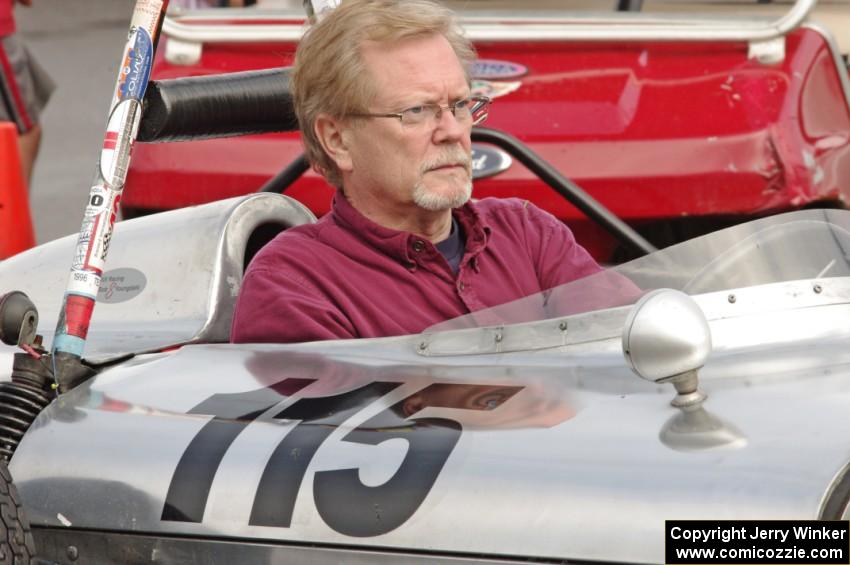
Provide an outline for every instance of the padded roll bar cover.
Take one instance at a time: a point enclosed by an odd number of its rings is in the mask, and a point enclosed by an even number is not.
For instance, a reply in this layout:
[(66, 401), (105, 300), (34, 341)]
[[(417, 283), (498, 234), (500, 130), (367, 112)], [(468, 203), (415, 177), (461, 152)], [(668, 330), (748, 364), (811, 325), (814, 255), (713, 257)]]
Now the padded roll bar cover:
[(276, 68), (225, 74), (151, 81), (146, 91), (137, 141), (147, 142), (179, 141), (298, 130), (289, 89), (290, 68)]

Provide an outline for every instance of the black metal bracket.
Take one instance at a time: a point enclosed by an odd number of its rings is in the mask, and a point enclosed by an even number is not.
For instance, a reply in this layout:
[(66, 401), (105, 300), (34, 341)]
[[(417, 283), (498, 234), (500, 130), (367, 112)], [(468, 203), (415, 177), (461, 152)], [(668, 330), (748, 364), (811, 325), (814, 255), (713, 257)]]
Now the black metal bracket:
[(648, 254), (657, 250), (652, 244), (576, 184), (562, 175), (551, 165), (516, 138), (506, 133), (488, 128), (473, 128), (472, 141), (489, 143), (506, 151), (588, 217), (603, 227), (625, 246), (640, 255)]
[(617, 6), (617, 11), (633, 11), (638, 12), (642, 10), (643, 0), (619, 0)]
[(281, 171), (266, 182), (257, 192), (263, 192), (282, 193), (308, 170), (310, 166), (305, 154), (302, 153)]

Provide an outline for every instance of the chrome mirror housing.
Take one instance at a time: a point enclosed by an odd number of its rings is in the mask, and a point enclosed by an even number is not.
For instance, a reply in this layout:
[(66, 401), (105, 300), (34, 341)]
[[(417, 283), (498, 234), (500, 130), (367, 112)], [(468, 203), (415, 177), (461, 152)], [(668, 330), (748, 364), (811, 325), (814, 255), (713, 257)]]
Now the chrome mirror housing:
[(672, 382), (679, 394), (673, 402), (674, 406), (682, 407), (701, 403), (706, 397), (698, 389), (698, 380), (696, 371), (704, 365), (712, 349), (710, 328), (702, 311), (693, 299), (685, 293), (670, 289), (659, 289), (646, 294), (635, 304), (626, 321), (622, 336), (622, 346), (625, 359), (630, 368), (642, 378), (657, 383)]
[(680, 410), (666, 422), (659, 434), (660, 441), (669, 448), (680, 451), (706, 450), (720, 448), (741, 448), (747, 444), (746, 437), (733, 425), (706, 411), (703, 406), (706, 396), (699, 388), (697, 370), (704, 365), (712, 349), (710, 327), (701, 309), (691, 297), (680, 291), (669, 289), (660, 289), (648, 293), (635, 304), (626, 321), (622, 336), (623, 353), (630, 368), (642, 378), (657, 383), (672, 382), (678, 394), (670, 403)]

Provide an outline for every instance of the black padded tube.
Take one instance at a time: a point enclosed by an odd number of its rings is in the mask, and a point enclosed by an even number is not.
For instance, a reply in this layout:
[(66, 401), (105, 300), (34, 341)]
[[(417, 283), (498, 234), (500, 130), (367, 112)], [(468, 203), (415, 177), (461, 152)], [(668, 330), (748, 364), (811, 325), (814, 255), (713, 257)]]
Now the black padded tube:
[(270, 179), (260, 188), (258, 192), (269, 192), (282, 194), (285, 190), (308, 170), (310, 165), (304, 153), (302, 153), (280, 172)]
[(510, 154), (592, 220), (598, 223), (628, 248), (642, 255), (650, 253), (658, 249), (599, 202), (574, 183), (562, 175), (553, 167), (517, 139), (503, 132), (487, 128), (473, 128), (472, 141), (490, 143), (499, 147)]
[(289, 68), (277, 68), (266, 70), (152, 81), (146, 91), (137, 141), (144, 142), (178, 141), (297, 130), (298, 126), (293, 110), (289, 87)]

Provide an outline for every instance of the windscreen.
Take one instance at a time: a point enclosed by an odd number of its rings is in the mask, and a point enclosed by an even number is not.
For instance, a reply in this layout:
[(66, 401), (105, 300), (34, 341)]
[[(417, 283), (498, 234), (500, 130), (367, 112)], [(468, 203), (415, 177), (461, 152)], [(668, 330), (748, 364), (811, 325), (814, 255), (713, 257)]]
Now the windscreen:
[(576, 281), (498, 306), (469, 314), (433, 326), (426, 331), (431, 332), (528, 322), (571, 315), (631, 304), (646, 292), (660, 288), (677, 289), (692, 295), (786, 281), (850, 276), (850, 211), (834, 210), (809, 210), (769, 217), (736, 226), (669, 247), (646, 256)]

